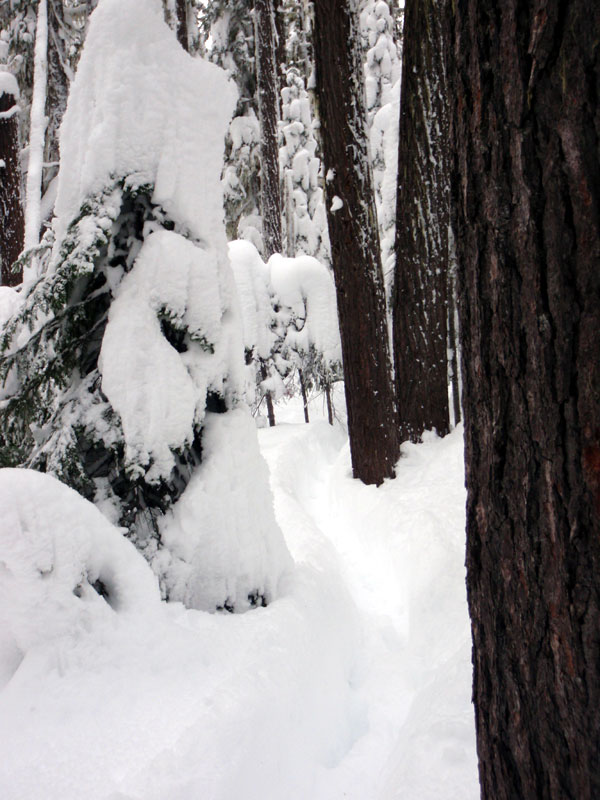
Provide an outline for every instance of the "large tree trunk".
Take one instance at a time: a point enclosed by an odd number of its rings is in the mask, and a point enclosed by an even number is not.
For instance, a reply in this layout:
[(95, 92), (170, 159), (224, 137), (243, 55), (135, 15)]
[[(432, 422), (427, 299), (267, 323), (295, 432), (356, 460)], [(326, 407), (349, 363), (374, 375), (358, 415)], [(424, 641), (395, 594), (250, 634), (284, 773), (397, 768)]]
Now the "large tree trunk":
[(275, 14), (272, 0), (255, 0), (255, 30), (258, 104), (261, 136), (260, 150), (261, 172), (261, 206), (264, 252), (266, 260), (274, 253), (282, 253), (282, 239), (281, 198), (279, 168), (278, 126), (279, 88), (277, 72)]
[(405, 8), (405, 39), (402, 77), (397, 190), (396, 257), (393, 308), (394, 357), (401, 440), (419, 441), (424, 430), (435, 428), (441, 437), (449, 432), (447, 339), (447, 299), (449, 196), (449, 161), (445, 47), (443, 32), (443, 19), (446, 0), (407, 0)]
[(379, 240), (366, 140), (364, 105), (354, 1), (350, 0), (315, 0), (314, 42), (319, 115), (327, 176), (326, 186), (329, 230), (339, 315), (350, 444), (354, 476), (369, 484), (380, 484), (387, 477), (393, 477), (395, 463), (399, 454), (396, 411), (391, 374), (386, 319), (384, 286), (380, 260)]
[(541, 0), (521, 4), (491, 0), (457, 0), (453, 18), (453, 123), (458, 155), (452, 190), (456, 199), (466, 449), (468, 594), (474, 645), (474, 696), (482, 797), (492, 800), (591, 800), (600, 796), (600, 116), (597, 105), (600, 94), (600, 4), (595, 0)]
[(22, 281), (22, 272), (12, 272), (11, 267), (22, 251), (24, 240), (24, 217), (21, 201), (21, 178), (19, 157), (18, 100), (18, 90), (15, 84), (14, 93), (5, 86), (5, 91), (0, 94), (0, 163), (0, 228), (0, 285), (16, 286)]

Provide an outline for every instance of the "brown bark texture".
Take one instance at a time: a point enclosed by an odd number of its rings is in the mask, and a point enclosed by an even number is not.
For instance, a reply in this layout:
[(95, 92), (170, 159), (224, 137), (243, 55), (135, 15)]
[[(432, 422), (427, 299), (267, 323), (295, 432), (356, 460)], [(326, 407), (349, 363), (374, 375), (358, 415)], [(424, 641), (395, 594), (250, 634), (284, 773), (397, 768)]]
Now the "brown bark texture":
[(456, 202), (464, 392), (467, 500), (467, 584), (473, 636), (474, 696), (482, 797), (492, 800), (589, 800), (600, 797), (600, 143), (600, 4), (595, 0), (506, 0), (456, 0), (450, 20), (452, 47), (451, 82), (453, 136), (457, 145), (452, 195)]
[(282, 213), (279, 167), (278, 122), (279, 96), (279, 88), (277, 72), (275, 15), (274, 11), (273, 0), (255, 0), (254, 12), (256, 53), (258, 106), (261, 136), (260, 149), (261, 173), (261, 207), (264, 254), (267, 259), (274, 253), (282, 253)]
[(16, 286), (22, 282), (22, 270), (14, 273), (11, 268), (23, 249), (24, 239), (24, 216), (21, 201), (21, 180), (19, 154), (18, 106), (16, 98), (12, 94), (4, 92), (0, 96), (0, 159), (3, 163), (0, 168), (0, 284), (7, 286)]
[(314, 4), (314, 48), (320, 121), (326, 174), (328, 222), (339, 317), (350, 445), (354, 476), (369, 484), (381, 484), (386, 477), (393, 477), (395, 463), (399, 454), (397, 419), (389, 353), (384, 288), (380, 257), (379, 239), (367, 147), (363, 93), (356, 26), (356, 3), (351, 0), (317, 0)]
[(419, 441), (424, 429), (435, 429), (441, 437), (449, 432), (447, 340), (447, 300), (449, 193), (449, 160), (445, 49), (443, 33), (443, 12), (447, 0), (406, 0), (398, 159), (396, 234), (395, 242), (396, 260), (393, 303), (393, 328), (395, 375), (401, 440)]

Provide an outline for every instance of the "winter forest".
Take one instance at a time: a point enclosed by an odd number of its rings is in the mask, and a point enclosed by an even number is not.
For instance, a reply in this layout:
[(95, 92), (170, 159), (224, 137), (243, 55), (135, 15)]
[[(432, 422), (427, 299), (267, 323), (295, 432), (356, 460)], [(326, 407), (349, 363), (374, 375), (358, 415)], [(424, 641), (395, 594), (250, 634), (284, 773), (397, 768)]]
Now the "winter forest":
[(106, 0), (0, 0), (0, 797), (5, 800), (590, 800), (600, 797), (600, 7), (596, 0)]

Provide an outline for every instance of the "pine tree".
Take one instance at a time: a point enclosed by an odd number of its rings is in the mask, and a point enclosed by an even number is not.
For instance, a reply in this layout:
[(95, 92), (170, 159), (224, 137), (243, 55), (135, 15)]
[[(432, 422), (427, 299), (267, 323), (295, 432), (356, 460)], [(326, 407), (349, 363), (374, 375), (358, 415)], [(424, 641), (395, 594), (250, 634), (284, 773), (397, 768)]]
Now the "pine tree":
[(255, 45), (254, 28), (252, 18), (253, 0), (234, 0), (230, 2), (217, 1), (199, 9), (201, 35), (205, 43), (210, 37), (211, 45), (208, 58), (229, 72), (239, 89), (239, 101), (226, 138), (225, 162), (223, 177), (225, 220), (228, 239), (247, 238), (262, 252), (260, 205), (260, 157), (259, 148), (260, 136), (256, 90)]
[(313, 256), (325, 264), (330, 264), (331, 260), (322, 178), (321, 161), (317, 154), (317, 144), (311, 110), (311, 103), (302, 78), (297, 69), (293, 67), (287, 71), (287, 85), (282, 91), (282, 119), (281, 128), (283, 143), (279, 153), (281, 167), (284, 199), (283, 208), (285, 223), (285, 249), (288, 256), (304, 254)]
[[(96, 12), (60, 135), (63, 150), (56, 215), (40, 246), (22, 257), (42, 260), (39, 279), (24, 286), (23, 303), (5, 327), (0, 346), (0, 465), (29, 467), (53, 474), (94, 502), (121, 527), (156, 568), (165, 596), (202, 608), (236, 610), (267, 602), (275, 588), (280, 537), (270, 510), (266, 472), (261, 465), (254, 428), (243, 401), (242, 352), (232, 280), (226, 257), (218, 188), (218, 155), (227, 121), (235, 103), (233, 89), (222, 72), (185, 54), (164, 22), (157, 0), (104, 0)], [(196, 114), (216, 88), (222, 105), (204, 118)], [(238, 490), (227, 492), (218, 485), (224, 474), (237, 474)], [(184, 94), (172, 91), (175, 80), (187, 80), (192, 89)], [(181, 154), (175, 145), (183, 134), (195, 142)], [(90, 146), (100, 138), (106, 146), (89, 159)], [(139, 17), (145, 17), (144, 38), (140, 38)], [(167, 102), (171, 114), (161, 127)], [(159, 181), (162, 169), (173, 181)], [(188, 514), (194, 518), (193, 531), (188, 531)]]
[(382, 254), (382, 264), (387, 292), (390, 296), (393, 280), (394, 244), (396, 213), (397, 140), (398, 130), (401, 62), (398, 56), (394, 22), (389, 5), (385, 0), (363, 0), (359, 17), (362, 49), (364, 61), (364, 79), (372, 173)]
[(401, 440), (419, 441), (424, 429), (435, 429), (441, 437), (449, 432), (447, 341), (447, 291), (449, 256), (448, 230), (449, 222), (449, 164), (445, 44), (443, 29), (446, 0), (408, 0), (405, 7), (405, 36), (398, 153), (397, 217), (395, 246), (396, 262), (393, 303), (394, 362), (401, 435)]
[(329, 229), (340, 326), (350, 443), (354, 475), (366, 483), (381, 484), (386, 477), (393, 477), (395, 464), (398, 457), (397, 422), (389, 356), (384, 288), (381, 268), (379, 240), (368, 155), (355, 1), (342, 2), (331, 0), (315, 0), (314, 42), (319, 110), (325, 162)]
[(467, 505), (467, 585), (473, 637), (474, 699), (481, 792), (485, 800), (591, 800), (600, 796), (600, 411), (600, 171), (598, 93), (600, 82), (600, 5), (590, 0), (519, 5), (484, 0), (451, 4), (452, 48), (450, 91), (455, 148), (453, 191), (456, 213), (464, 387)]

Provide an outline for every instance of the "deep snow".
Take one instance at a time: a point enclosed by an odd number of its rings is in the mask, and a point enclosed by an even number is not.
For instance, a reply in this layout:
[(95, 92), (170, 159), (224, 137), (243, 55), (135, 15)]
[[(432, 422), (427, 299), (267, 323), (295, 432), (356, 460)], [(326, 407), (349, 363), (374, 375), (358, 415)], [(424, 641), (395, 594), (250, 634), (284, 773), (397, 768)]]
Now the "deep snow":
[[(25, 570), (29, 614), (18, 613), (2, 598), (0, 650), (5, 684), (0, 690), (0, 796), (5, 800), (243, 800), (392, 800), (475, 800), (478, 794), (470, 687), (470, 646), (464, 584), (464, 501), (461, 429), (441, 441), (433, 437), (420, 446), (406, 446), (396, 480), (376, 489), (351, 480), (347, 442), (342, 426), (330, 427), (323, 419), (300, 425), (301, 407), (294, 401), (277, 409), (279, 426), (259, 431), (260, 445), (270, 467), (276, 514), (295, 562), (276, 602), (240, 615), (212, 614), (157, 602), (148, 587), (139, 585), (152, 601), (112, 608), (90, 588), (61, 607), (59, 601), (37, 619), (32, 572)], [(61, 486), (62, 512), (27, 511), (32, 496), (19, 496), (0, 482), (0, 503), (14, 509), (13, 522), (2, 516), (3, 592), (12, 591), (5, 572), (20, 562), (14, 532), (19, 525), (29, 531), (21, 559), (30, 559), (36, 524), (69, 534), (74, 512)], [(77, 556), (94, 578), (98, 557), (90, 543)], [(132, 560), (131, 578), (138, 584), (143, 560), (129, 547), (118, 558)], [(320, 400), (310, 407), (313, 418), (320, 416)]]

